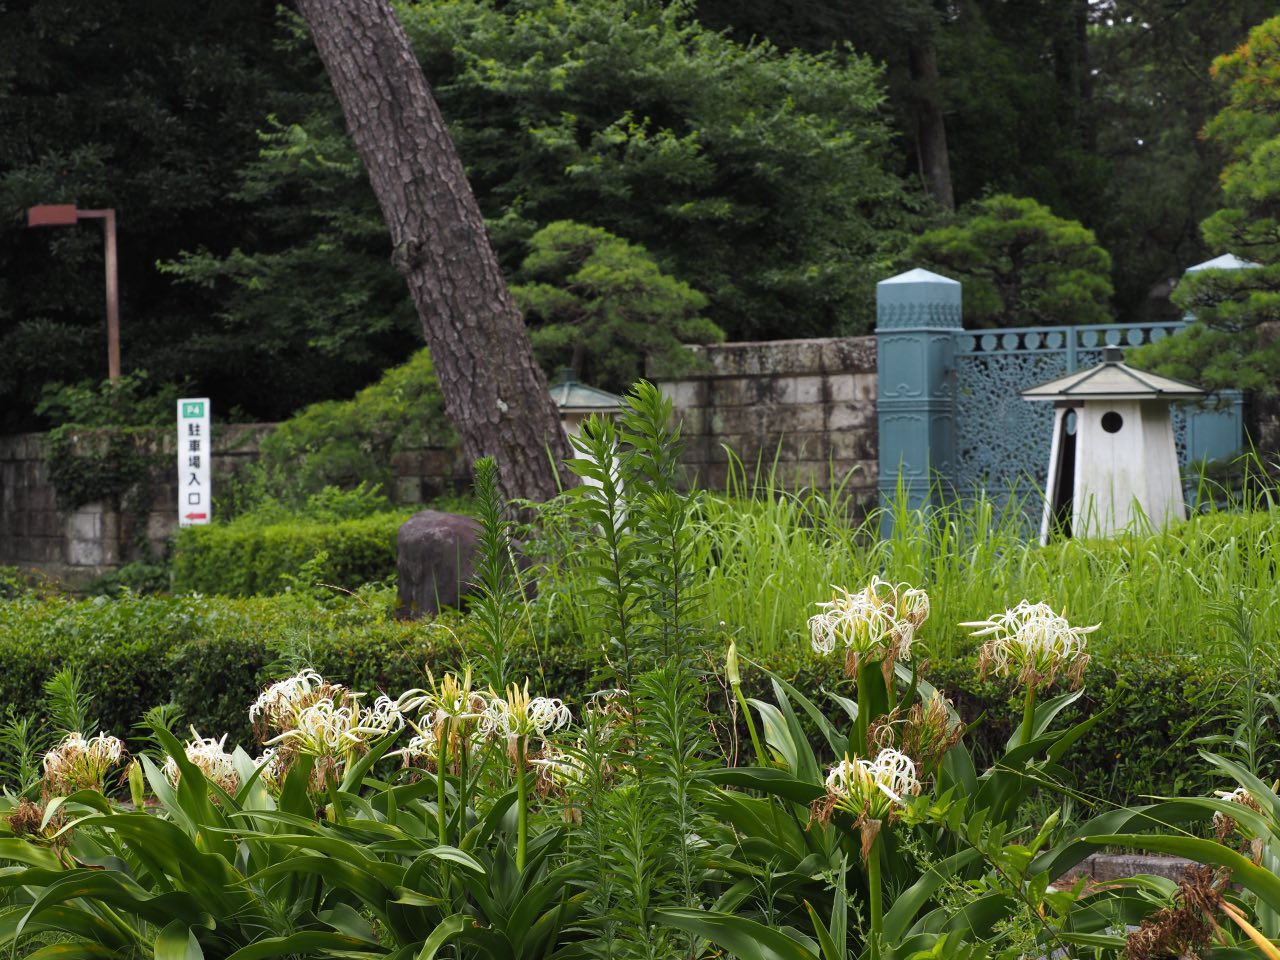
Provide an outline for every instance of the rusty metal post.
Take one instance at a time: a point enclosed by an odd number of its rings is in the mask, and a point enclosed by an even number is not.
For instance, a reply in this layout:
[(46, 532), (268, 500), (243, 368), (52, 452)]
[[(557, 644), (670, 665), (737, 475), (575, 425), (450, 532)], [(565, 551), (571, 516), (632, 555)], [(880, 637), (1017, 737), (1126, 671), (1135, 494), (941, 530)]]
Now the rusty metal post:
[(81, 210), (72, 205), (38, 205), (28, 210), (28, 227), (73, 225), (80, 219), (102, 219), (104, 232), (104, 255), (108, 340), (108, 369), (110, 382), (117, 382), (121, 374), (119, 306), (116, 224), (115, 209)]
[(109, 379), (113, 384), (119, 380), (121, 373), (119, 313), (116, 230), (115, 209), (104, 210), (104, 249), (107, 318), (108, 328), (108, 357)]

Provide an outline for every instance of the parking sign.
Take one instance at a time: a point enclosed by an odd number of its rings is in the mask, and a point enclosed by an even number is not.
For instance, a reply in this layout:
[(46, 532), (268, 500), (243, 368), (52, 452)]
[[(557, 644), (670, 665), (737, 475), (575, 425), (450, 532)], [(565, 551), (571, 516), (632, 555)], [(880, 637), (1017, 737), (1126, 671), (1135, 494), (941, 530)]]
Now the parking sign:
[(178, 470), (178, 513), (180, 526), (210, 523), (211, 518), (211, 480), (210, 463), (212, 452), (210, 425), (210, 403), (208, 398), (187, 398), (178, 400), (177, 466)]

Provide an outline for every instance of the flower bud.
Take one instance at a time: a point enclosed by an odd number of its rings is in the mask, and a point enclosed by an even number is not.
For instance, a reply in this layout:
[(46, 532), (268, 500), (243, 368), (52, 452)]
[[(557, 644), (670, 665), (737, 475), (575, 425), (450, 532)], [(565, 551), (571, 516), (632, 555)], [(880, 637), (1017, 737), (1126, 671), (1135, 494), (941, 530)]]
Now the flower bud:
[(741, 683), (738, 656), (736, 648), (736, 641), (731, 640), (728, 647), (725, 665), (726, 672), (729, 683), (735, 688), (740, 687)]

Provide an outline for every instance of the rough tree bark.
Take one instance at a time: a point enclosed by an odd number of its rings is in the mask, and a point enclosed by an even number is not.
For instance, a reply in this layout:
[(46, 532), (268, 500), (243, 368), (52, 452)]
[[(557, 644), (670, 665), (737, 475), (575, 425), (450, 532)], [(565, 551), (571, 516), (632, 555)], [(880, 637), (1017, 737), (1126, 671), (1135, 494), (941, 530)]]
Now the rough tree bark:
[(298, 0), (298, 9), (307, 22), (384, 215), (394, 246), (393, 257), (411, 292), (440, 383), (446, 409), (459, 434), (467, 458), (493, 455), (499, 463), (501, 492), (508, 498), (548, 499), (557, 493), (557, 476), (566, 487), (577, 482), (559, 463), (571, 454), (544, 376), (536, 363), (523, 321), (506, 285), (460, 159), (418, 62), (388, 0)]

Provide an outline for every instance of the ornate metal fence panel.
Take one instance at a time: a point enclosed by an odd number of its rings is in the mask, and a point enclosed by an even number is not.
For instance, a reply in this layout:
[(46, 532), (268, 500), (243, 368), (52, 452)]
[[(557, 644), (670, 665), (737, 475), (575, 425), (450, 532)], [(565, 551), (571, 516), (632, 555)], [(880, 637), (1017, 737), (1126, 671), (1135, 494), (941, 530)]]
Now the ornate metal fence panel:
[[(1040, 508), (1037, 495), (1046, 480), (1053, 414), (1050, 404), (1026, 402), (1019, 394), (1028, 387), (1100, 363), (1105, 346), (1136, 347), (1159, 340), (1188, 325), (1187, 319), (1160, 323), (977, 330), (962, 329), (960, 283), (918, 268), (877, 284), (879, 486), (882, 502), (891, 502), (903, 492), (912, 506), (928, 503), (942, 491), (970, 497), (982, 491), (993, 497), (1018, 496), (1033, 514)], [(1215, 406), (1174, 408), (1174, 430), (1181, 464), (1232, 457), (1242, 448), (1242, 396), (1227, 392)]]
[[(962, 496), (984, 491), (991, 495), (1029, 496), (1042, 488), (1048, 463), (1053, 415), (1051, 404), (1027, 402), (1019, 396), (1023, 389), (1101, 362), (1104, 346), (1133, 347), (1159, 340), (1185, 326), (1185, 320), (1165, 323), (1023, 328), (957, 332), (954, 356), (956, 443), (952, 482)], [(1174, 426), (1180, 461), (1185, 466), (1188, 460), (1187, 419), (1182, 410), (1174, 410)]]

